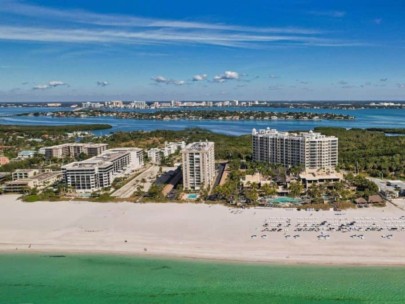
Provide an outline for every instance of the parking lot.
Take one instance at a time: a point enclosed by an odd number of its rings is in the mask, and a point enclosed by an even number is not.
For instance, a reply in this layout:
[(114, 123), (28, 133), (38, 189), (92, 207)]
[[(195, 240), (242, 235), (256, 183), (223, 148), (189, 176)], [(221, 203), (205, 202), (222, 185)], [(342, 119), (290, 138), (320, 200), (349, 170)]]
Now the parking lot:
[(405, 182), (398, 180), (393, 180), (374, 178), (369, 178), (369, 180), (370, 180), (377, 184), (377, 187), (378, 185), (380, 191), (384, 193), (392, 193), (396, 192), (398, 193), (404, 191), (405, 191)]
[(159, 171), (159, 167), (157, 166), (150, 166), (152, 167), (146, 169), (145, 171), (141, 173), (121, 188), (116, 191), (112, 194), (112, 196), (122, 198), (128, 198), (136, 191), (138, 186), (141, 186), (141, 190), (145, 192), (147, 192), (151, 186), (155, 179)]

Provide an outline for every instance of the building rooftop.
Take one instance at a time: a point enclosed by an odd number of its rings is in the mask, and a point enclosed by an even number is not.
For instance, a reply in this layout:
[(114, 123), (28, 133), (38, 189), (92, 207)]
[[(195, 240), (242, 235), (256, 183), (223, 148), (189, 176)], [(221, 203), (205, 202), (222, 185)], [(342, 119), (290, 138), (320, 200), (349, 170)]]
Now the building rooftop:
[(35, 171), (40, 171), (37, 169), (17, 169), (12, 173), (29, 173)]
[(339, 180), (343, 179), (343, 174), (339, 172), (337, 172), (333, 170), (307, 170), (299, 174), (299, 178), (304, 179), (309, 181), (313, 180), (330, 179), (339, 179)]
[(19, 154), (20, 155), (31, 155), (36, 153), (35, 151), (31, 150), (22, 150), (24, 151), (20, 151)]
[(74, 162), (66, 165), (62, 168), (69, 169), (77, 169), (81, 168), (86, 169), (90, 169), (96, 167), (107, 167), (113, 164), (112, 163), (112, 162), (121, 157), (127, 154), (129, 151), (122, 150), (122, 151), (119, 149), (115, 151), (113, 150), (108, 150), (104, 152), (104, 153), (86, 160), (78, 162)]
[(58, 175), (60, 175), (63, 173), (60, 171), (50, 171), (52, 172), (47, 172), (41, 173), (35, 176), (30, 178), (20, 179), (12, 181), (7, 182), (7, 184), (15, 184), (26, 183), (33, 180), (37, 180), (37, 181), (41, 182)]
[(18, 179), (20, 180), (8, 181), (4, 184), (7, 185), (19, 185), (24, 184), (24, 185), (29, 183), (32, 179)]
[(78, 146), (89, 147), (101, 147), (108, 146), (108, 144), (100, 143), (65, 143), (63, 144), (46, 147), (48, 149), (56, 148), (60, 148), (69, 146), (73, 146), (80, 147)]
[(118, 148), (113, 148), (106, 151), (106, 152), (110, 151), (115, 152), (117, 151), (118, 152), (122, 151), (127, 152), (138, 152), (142, 151), (142, 149), (133, 147), (116, 147)]
[(337, 138), (333, 136), (327, 136), (320, 133), (311, 131), (307, 132), (292, 133), (288, 132), (282, 132), (275, 129), (268, 128), (264, 129), (262, 129), (256, 130), (255, 127), (252, 131), (252, 135), (262, 135), (272, 137), (276, 137), (285, 138), (283, 137), (298, 138), (313, 139), (334, 138), (338, 139)]
[(42, 181), (46, 180), (55, 176), (61, 175), (63, 173), (60, 171), (52, 171), (50, 172), (46, 172), (39, 174), (32, 178), (30, 179), (37, 179), (38, 181)]
[(210, 142), (206, 141), (207, 142), (197, 142), (188, 144), (185, 148), (185, 151), (190, 152), (196, 151), (195, 152), (207, 151), (212, 147), (214, 146), (214, 142)]

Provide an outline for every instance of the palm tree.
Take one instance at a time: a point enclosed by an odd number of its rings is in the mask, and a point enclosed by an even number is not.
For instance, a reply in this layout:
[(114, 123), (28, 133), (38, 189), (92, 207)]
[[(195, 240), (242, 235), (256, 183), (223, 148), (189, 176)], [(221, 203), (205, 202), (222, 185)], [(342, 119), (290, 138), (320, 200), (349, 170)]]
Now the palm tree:
[(289, 187), (291, 196), (296, 197), (300, 196), (300, 195), (304, 190), (304, 189), (303, 185), (299, 182), (291, 182)]
[(265, 196), (269, 196), (274, 195), (277, 193), (276, 188), (272, 185), (266, 184), (262, 186), (261, 189), (263, 192)]

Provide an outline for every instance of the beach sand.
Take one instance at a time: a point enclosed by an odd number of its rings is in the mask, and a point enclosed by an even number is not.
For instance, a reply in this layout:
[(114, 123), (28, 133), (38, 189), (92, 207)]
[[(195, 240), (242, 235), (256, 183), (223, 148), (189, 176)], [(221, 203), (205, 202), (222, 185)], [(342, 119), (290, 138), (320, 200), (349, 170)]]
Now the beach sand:
[[(178, 258), (191, 258), (233, 261), (301, 264), (368, 265), (405, 265), (405, 232), (324, 232), (330, 235), (329, 239), (318, 240), (319, 232), (292, 232), (296, 223), (328, 221), (338, 223), (343, 220), (348, 221), (354, 220), (367, 223), (375, 222), (380, 225), (405, 215), (405, 212), (394, 207), (359, 209), (344, 211), (339, 214), (332, 211), (311, 212), (270, 208), (233, 209), (219, 205), (162, 203), (158, 204), (66, 202), (51, 202), (23, 203), (14, 195), (1, 195), (0, 200), (0, 252), (24, 252), (93, 253), (155, 256)], [(288, 231), (278, 232), (262, 232), (264, 222), (284, 222), (287, 218), (291, 218), (291, 226)], [(285, 234), (300, 234), (299, 238), (285, 238)], [(364, 239), (349, 237), (355, 233), (364, 235)], [(393, 235), (392, 239), (381, 238), (388, 233)], [(259, 236), (252, 240), (252, 235)]]

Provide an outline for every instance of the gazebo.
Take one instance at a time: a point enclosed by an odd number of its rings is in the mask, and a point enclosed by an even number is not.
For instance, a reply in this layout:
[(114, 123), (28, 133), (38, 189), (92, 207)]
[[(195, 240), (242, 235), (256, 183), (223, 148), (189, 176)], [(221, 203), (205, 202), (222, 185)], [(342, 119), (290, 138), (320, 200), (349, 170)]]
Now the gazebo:
[(362, 197), (355, 199), (354, 202), (355, 203), (357, 207), (362, 207), (367, 206), (368, 203), (366, 199)]

